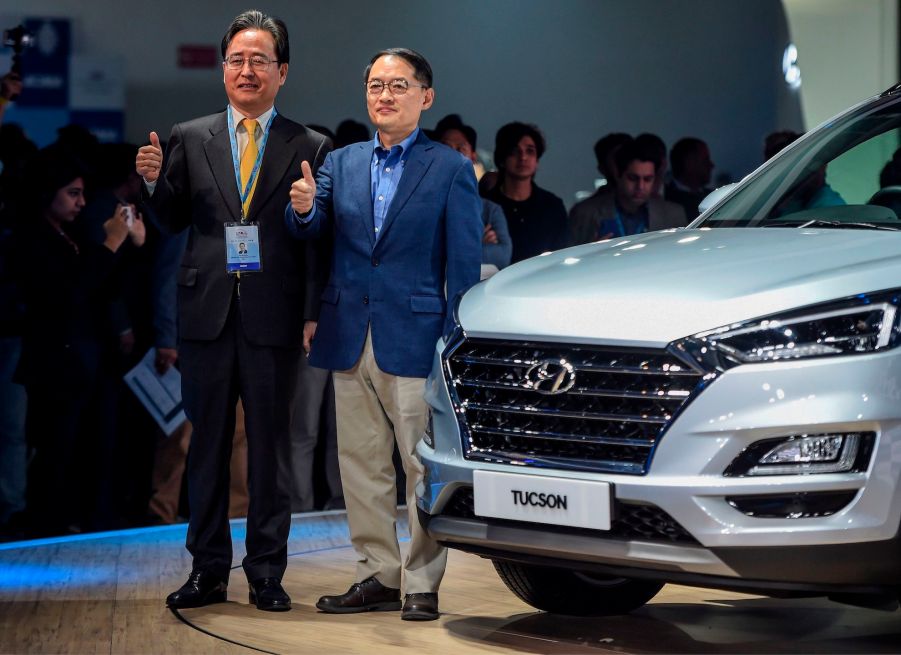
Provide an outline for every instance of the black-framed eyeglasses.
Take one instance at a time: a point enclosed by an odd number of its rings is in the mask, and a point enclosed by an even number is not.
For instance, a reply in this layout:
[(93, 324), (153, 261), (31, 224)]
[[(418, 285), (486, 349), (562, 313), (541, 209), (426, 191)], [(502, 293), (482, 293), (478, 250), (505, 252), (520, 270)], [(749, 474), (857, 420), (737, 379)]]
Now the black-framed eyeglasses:
[(372, 79), (365, 83), (366, 90), (368, 95), (376, 97), (381, 95), (385, 88), (387, 87), (392, 96), (400, 96), (406, 94), (410, 86), (426, 89), (430, 88), (426, 85), (418, 84), (411, 84), (407, 79), (399, 78), (387, 82), (377, 79)]
[(250, 66), (253, 70), (261, 70), (265, 69), (270, 65), (274, 63), (278, 63), (278, 60), (274, 60), (264, 55), (254, 55), (248, 58), (238, 55), (233, 55), (226, 58), (223, 62), (227, 69), (232, 70), (240, 70), (244, 68), (245, 61), (249, 62)]

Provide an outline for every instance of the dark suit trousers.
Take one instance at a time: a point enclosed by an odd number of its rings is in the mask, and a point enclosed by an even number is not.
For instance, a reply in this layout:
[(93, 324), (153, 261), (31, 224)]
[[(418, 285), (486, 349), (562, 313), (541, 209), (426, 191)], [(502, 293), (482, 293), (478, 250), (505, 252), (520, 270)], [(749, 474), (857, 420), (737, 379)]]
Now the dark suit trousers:
[(279, 464), (290, 460), (289, 422), (291, 402), (300, 348), (280, 348), (255, 345), (248, 341), (242, 327), (240, 300), (234, 296), (222, 334), (213, 341), (182, 340), (179, 349), (185, 410), (194, 427), (187, 464), (190, 517), (186, 545), (193, 558), (194, 568), (204, 569), (227, 581), (232, 561), (232, 549), (228, 518), (229, 496), (229, 467), (235, 423), (236, 402), (239, 396), (243, 400), (247, 437), (249, 506), (247, 519), (246, 556), (242, 564), (249, 581), (269, 576), (281, 579), (287, 565), (287, 540), (290, 527), (290, 481), (285, 474), (287, 467)]

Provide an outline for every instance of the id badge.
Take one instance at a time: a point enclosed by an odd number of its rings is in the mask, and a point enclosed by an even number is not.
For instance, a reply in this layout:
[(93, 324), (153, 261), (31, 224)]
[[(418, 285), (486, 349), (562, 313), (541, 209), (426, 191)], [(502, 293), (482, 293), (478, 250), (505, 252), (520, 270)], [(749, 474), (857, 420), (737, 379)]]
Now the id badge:
[(261, 247), (259, 236), (259, 223), (253, 222), (245, 223), (225, 223), (226, 269), (228, 274), (251, 272), (258, 272), (262, 270)]

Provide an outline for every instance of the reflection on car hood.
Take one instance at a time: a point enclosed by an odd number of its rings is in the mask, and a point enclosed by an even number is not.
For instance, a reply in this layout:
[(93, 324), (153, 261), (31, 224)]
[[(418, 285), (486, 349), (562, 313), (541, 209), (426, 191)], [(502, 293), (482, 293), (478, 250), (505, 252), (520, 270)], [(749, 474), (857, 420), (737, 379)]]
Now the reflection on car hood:
[(901, 286), (901, 234), (881, 231), (813, 229), (712, 229), (670, 230), (574, 247), (521, 262), (504, 270), (467, 293), (458, 309), (461, 323), (469, 336), (659, 347), (675, 339), (727, 324), (860, 293)]

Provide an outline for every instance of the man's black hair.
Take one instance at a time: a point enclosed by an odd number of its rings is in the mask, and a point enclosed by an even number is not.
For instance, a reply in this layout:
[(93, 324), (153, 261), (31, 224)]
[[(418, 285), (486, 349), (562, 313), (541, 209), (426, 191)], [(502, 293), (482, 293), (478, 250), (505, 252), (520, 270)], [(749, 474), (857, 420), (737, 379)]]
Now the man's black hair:
[(384, 56), (394, 56), (399, 57), (407, 62), (413, 68), (415, 77), (417, 81), (429, 88), (433, 87), (433, 76), (431, 67), (423, 55), (411, 49), (405, 48), (389, 48), (377, 52), (371, 59), (364, 72), (364, 83), (369, 81), (369, 75), (373, 65), (380, 58)]
[(658, 167), (658, 151), (654, 146), (647, 142), (643, 142), (636, 139), (621, 146), (617, 151), (615, 155), (615, 161), (618, 175), (622, 175), (626, 170), (631, 162), (637, 160), (643, 162), (649, 162), (653, 164), (656, 172)]
[(516, 148), (522, 138), (527, 136), (532, 138), (535, 144), (538, 160), (544, 154), (546, 147), (545, 139), (536, 125), (519, 122), (511, 122), (501, 127), (496, 134), (494, 154), (494, 162), (498, 169), (503, 169), (505, 160)]
[(281, 19), (265, 14), (258, 10), (249, 10), (240, 14), (234, 19), (223, 37), (221, 44), (221, 56), (225, 59), (228, 46), (233, 38), (240, 32), (249, 29), (254, 29), (269, 32), (274, 39), (276, 56), (279, 63), (288, 64), (290, 57), (289, 40), (287, 27)]
[(477, 139), (477, 134), (474, 128), (463, 123), (462, 118), (457, 114), (449, 114), (440, 120), (436, 125), (434, 131), (439, 141), (448, 130), (456, 130), (461, 132), (473, 151), (476, 151)]
[(671, 149), (669, 157), (673, 176), (680, 180), (685, 169), (686, 162), (690, 156), (706, 145), (704, 141), (698, 138), (692, 137), (685, 137), (676, 142)]

